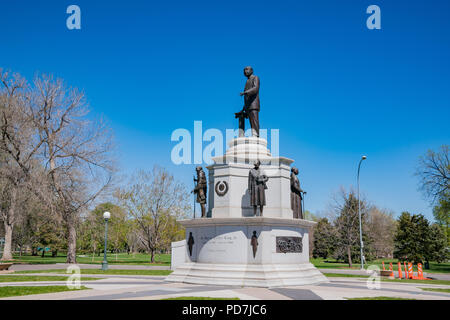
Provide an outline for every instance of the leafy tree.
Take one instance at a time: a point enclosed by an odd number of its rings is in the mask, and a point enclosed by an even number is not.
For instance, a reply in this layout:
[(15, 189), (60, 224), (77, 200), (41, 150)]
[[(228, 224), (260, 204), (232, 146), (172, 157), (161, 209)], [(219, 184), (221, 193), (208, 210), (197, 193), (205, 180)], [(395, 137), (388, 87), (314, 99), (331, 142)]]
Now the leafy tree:
[(436, 225), (430, 226), (428, 221), (422, 214), (412, 215), (407, 212), (403, 212), (399, 218), (395, 238), (395, 242), (394, 257), (399, 259), (411, 261), (415, 263), (423, 262), (432, 260), (443, 261), (446, 259), (446, 238), (440, 227)]
[(336, 246), (336, 238), (337, 236), (336, 231), (332, 224), (329, 222), (327, 218), (321, 218), (318, 222), (314, 228), (313, 253), (313, 257), (316, 258), (320, 257), (325, 259), (333, 254)]
[(130, 228), (130, 224), (127, 218), (127, 214), (125, 212), (121, 207), (115, 205), (111, 210), (111, 216), (109, 225), (108, 230), (108, 235), (109, 239), (108, 242), (112, 247), (113, 250), (116, 254), (116, 261), (117, 259), (117, 253), (125, 250), (127, 246), (127, 234)]
[(448, 258), (448, 250), (447, 239), (441, 227), (436, 224), (432, 224), (429, 229), (429, 242), (427, 246), (427, 249), (425, 253), (425, 261), (435, 261), (439, 263), (446, 261)]
[(439, 200), (439, 205), (435, 206), (433, 209), (433, 215), (436, 221), (441, 227), (442, 228), (446, 238), (448, 242), (448, 246), (450, 246), (450, 193), (447, 193), (446, 195)]
[(43, 214), (39, 214), (38, 218), (39, 222), (38, 221), (39, 226), (38, 231), (36, 234), (37, 238), (37, 245), (42, 248), (41, 254), (43, 258), (45, 253), (45, 248), (50, 248), (52, 252), (52, 256), (56, 257), (59, 250), (63, 248), (65, 243), (64, 239), (65, 231), (59, 220), (53, 219), (52, 215)]
[(305, 210), (304, 215), (304, 219), (307, 220), (314, 221), (319, 222), (317, 221), (321, 220), (321, 218), (307, 210)]
[(136, 234), (140, 243), (150, 255), (150, 260), (153, 264), (155, 253), (167, 248), (174, 220), (175, 219), (185, 216), (189, 210), (189, 195), (184, 185), (174, 179), (165, 169), (155, 166), (152, 172), (140, 170), (131, 178), (128, 185), (118, 190), (116, 195), (120, 203), (133, 218), (135, 223), (138, 228)]
[(103, 214), (107, 211), (111, 213), (111, 216), (108, 222), (108, 247), (106, 249), (117, 253), (124, 250), (127, 246), (127, 234), (129, 231), (129, 225), (128, 218), (123, 208), (110, 202), (98, 204), (92, 211), (90, 211), (81, 224), (78, 238), (78, 245), (81, 250), (88, 250), (92, 252), (93, 260), (96, 251), (99, 255), (101, 250), (104, 250), (104, 240), (105, 224)]

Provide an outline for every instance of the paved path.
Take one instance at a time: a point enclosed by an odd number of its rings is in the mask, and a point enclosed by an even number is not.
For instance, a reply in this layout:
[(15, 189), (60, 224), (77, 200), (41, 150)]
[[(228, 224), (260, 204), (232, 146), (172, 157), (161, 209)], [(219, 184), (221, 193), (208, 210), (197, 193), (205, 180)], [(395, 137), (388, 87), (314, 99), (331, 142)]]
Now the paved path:
[[(56, 264), (18, 264), (11, 266), (10, 270), (17, 271), (46, 270), (47, 269), (65, 269), (70, 265), (63, 263)], [(110, 264), (108, 269), (115, 269), (138, 270), (170, 270), (170, 266), (159, 266), (137, 265), (122, 265)], [(362, 275), (367, 276), (368, 274), (366, 271), (358, 269), (340, 269), (322, 268), (318, 269), (323, 273), (337, 273), (358, 275)], [(450, 281), (450, 274), (446, 274), (426, 273), (425, 271), (424, 275), (433, 279), (440, 280), (446, 280)], [(102, 265), (96, 264), (76, 264), (82, 269), (100, 269)], [(398, 277), (398, 272), (394, 271), (395, 276)], [(417, 275), (416, 271), (414, 275)]]
[[(319, 268), (319, 270), (323, 273), (336, 273), (347, 274), (360, 275), (364, 275), (366, 276), (370, 274), (367, 271), (358, 269), (337, 269), (323, 268)], [(424, 276), (427, 277), (437, 280), (449, 280), (450, 282), (450, 274), (442, 274), (430, 273), (424, 272)], [(394, 271), (394, 274), (397, 279), (398, 276), (398, 271)], [(417, 272), (413, 272), (415, 273), (413, 274), (417, 276)]]
[[(450, 288), (450, 286), (425, 284), (398, 283), (380, 282), (380, 289), (368, 289), (365, 279), (351, 278), (329, 278), (330, 282), (318, 285), (272, 288), (260, 288), (248, 287), (199, 285), (167, 282), (163, 276), (105, 275), (92, 275), (103, 279), (94, 281), (82, 281), (81, 285), (92, 289), (86, 290), (15, 297), (3, 299), (26, 300), (68, 300), (156, 300), (184, 296), (214, 297), (231, 298), (236, 297), (242, 300), (342, 300), (348, 298), (385, 296), (401, 298), (444, 300), (450, 300), (450, 293), (424, 291), (420, 288)], [(0, 286), (14, 286), (65, 285), (64, 281), (45, 282), (0, 282)]]

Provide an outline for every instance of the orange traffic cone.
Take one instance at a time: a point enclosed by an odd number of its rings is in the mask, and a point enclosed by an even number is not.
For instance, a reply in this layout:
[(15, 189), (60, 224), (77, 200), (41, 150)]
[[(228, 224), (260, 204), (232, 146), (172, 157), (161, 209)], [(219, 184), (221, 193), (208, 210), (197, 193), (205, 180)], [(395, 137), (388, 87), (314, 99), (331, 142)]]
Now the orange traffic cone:
[(385, 265), (383, 260), (382, 263), (383, 271), (385, 271)]
[(389, 277), (394, 277), (393, 267), (392, 262), (389, 264), (389, 271), (391, 271), (391, 273)]
[(405, 275), (405, 279), (408, 279), (408, 275), (407, 270), (406, 262), (404, 262), (404, 269)]
[(429, 280), (429, 279), (424, 277), (423, 275), (423, 271), (422, 264), (420, 263), (418, 263), (418, 274), (417, 279), (422, 280)]
[(402, 275), (401, 264), (402, 263), (398, 262), (398, 275), (399, 279), (402, 279), (403, 277)]

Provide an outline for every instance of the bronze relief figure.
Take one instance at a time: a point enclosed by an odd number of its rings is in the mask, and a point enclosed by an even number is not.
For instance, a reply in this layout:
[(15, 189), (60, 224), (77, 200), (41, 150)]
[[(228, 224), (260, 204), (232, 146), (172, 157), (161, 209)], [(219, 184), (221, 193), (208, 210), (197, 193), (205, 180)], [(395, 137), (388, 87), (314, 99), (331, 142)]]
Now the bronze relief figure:
[(188, 247), (190, 256), (192, 256), (192, 251), (194, 243), (194, 239), (192, 233), (193, 232), (190, 232), (187, 244), (188, 244)]
[(256, 257), (256, 253), (258, 245), (258, 240), (257, 240), (258, 238), (256, 233), (258, 232), (254, 231), (253, 230), (253, 234), (251, 238), (251, 244), (253, 252), (253, 256), (254, 258)]

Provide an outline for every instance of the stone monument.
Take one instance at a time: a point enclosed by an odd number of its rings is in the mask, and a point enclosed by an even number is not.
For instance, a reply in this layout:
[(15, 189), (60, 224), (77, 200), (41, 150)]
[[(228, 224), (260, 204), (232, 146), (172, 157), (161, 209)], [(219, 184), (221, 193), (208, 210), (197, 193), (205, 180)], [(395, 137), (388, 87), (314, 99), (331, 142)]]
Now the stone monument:
[[(228, 143), (228, 148), (224, 155), (213, 158), (214, 163), (208, 167), (208, 219), (193, 219), (179, 221), (186, 229), (186, 239), (172, 244), (172, 274), (165, 279), (169, 281), (200, 284), (269, 287), (312, 284), (328, 281), (309, 261), (309, 230), (316, 223), (299, 218), (294, 219), (291, 201), (291, 184), (290, 167), (294, 160), (283, 157), (272, 157), (266, 140), (259, 137), (259, 119), (253, 112), (252, 137), (240, 135)], [(248, 82), (253, 74), (251, 67), (246, 67), (247, 72)], [(253, 79), (251, 83), (256, 84), (259, 92), (259, 79)], [(257, 205), (260, 207), (260, 216), (255, 214)], [(247, 95), (254, 94), (255, 90), (251, 86), (250, 91)], [(236, 115), (241, 127), (243, 120)], [(241, 115), (247, 113), (245, 105)], [(252, 170), (258, 170), (259, 174), (252, 174)], [(259, 95), (257, 101), (259, 113)], [(250, 105), (256, 100), (252, 99)], [(257, 198), (251, 199), (258, 194)]]

